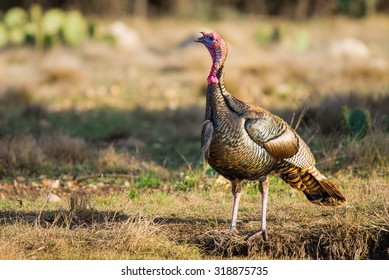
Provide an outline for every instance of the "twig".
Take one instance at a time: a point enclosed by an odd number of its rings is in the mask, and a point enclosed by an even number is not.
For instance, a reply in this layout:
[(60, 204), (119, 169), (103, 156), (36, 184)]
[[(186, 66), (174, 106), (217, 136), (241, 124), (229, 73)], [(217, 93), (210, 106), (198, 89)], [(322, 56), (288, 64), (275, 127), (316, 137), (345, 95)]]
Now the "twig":
[(341, 155), (343, 156), (338, 156), (330, 158), (323, 160), (322, 160), (316, 163), (318, 164), (329, 161), (337, 159), (346, 157), (346, 155)]
[(290, 126), (293, 127), (294, 120), (295, 116), (295, 112), (293, 112), (292, 118), (290, 122)]
[(310, 138), (306, 143), (308, 144), (312, 141), (315, 136), (319, 131), (319, 129), (316, 130), (316, 131)]
[(301, 112), (295, 127), (294, 129), (297, 130), (301, 122), (309, 107), (309, 103), (310, 102), (306, 103), (302, 111)]
[(180, 151), (176, 149), (177, 153), (180, 155), (187, 165), (190, 171), (192, 171), (192, 167), (188, 161), (186, 159), (181, 153)]

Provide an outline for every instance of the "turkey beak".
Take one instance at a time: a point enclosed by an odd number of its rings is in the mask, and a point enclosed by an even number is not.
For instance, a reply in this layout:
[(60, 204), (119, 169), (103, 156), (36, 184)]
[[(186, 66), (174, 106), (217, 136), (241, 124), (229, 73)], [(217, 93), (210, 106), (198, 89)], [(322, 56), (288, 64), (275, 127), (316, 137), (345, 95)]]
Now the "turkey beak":
[(195, 39), (195, 42), (199, 43), (203, 43), (204, 45), (204, 36), (204, 32), (200, 32), (202, 35), (203, 33), (203, 36), (199, 37), (200, 38)]
[(195, 42), (204, 43), (204, 37), (200, 37), (194, 40)]

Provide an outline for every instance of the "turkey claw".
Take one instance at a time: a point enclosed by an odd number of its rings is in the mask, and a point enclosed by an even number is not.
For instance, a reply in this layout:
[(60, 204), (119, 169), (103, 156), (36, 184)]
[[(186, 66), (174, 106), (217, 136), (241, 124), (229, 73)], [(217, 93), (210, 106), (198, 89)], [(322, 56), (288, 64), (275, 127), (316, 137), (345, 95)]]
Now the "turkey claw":
[(268, 237), (267, 232), (266, 230), (262, 230), (254, 233), (249, 234), (246, 239), (246, 240), (250, 242), (257, 238), (262, 237), (264, 241), (268, 241)]
[(230, 230), (230, 234), (233, 235), (238, 235), (239, 233), (239, 231), (235, 228), (231, 229)]

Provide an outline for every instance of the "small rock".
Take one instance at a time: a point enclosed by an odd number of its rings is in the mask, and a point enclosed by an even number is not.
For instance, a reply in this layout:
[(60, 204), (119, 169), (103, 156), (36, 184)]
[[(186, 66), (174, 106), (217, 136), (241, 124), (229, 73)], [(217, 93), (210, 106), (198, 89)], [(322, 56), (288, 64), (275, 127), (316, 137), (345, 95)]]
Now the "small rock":
[(60, 181), (58, 180), (54, 180), (50, 183), (49, 187), (53, 189), (55, 189), (59, 188), (60, 184)]
[(25, 182), (26, 180), (26, 178), (22, 176), (17, 176), (16, 179), (18, 182)]
[(42, 182), (42, 186), (45, 187), (49, 187), (51, 185), (52, 181), (52, 180), (44, 178), (43, 178), (41, 182)]
[(60, 181), (59, 180), (43, 179), (42, 182), (42, 186), (45, 187), (51, 188), (54, 189), (59, 188), (60, 184)]
[(58, 196), (54, 194), (51, 193), (47, 195), (47, 201), (50, 202), (60, 202), (61, 200), (62, 199)]
[(78, 185), (73, 181), (68, 181), (67, 183), (66, 181), (66, 186), (69, 188), (74, 188)]
[(330, 47), (330, 54), (334, 57), (339, 58), (337, 57), (356, 58), (365, 58), (369, 57), (370, 53), (369, 49), (363, 42), (358, 40), (354, 38), (344, 38), (344, 39), (333, 42)]

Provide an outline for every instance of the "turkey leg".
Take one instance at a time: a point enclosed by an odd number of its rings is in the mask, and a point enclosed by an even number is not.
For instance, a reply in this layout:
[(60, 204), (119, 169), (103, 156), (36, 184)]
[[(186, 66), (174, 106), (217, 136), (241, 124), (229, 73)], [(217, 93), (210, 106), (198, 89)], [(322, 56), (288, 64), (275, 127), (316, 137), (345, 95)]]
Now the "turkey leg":
[(266, 228), (266, 217), (267, 207), (268, 189), (269, 191), (268, 180), (266, 176), (266, 179), (262, 180), (259, 181), (259, 186), (262, 197), (261, 218), (261, 222), (260, 231), (250, 235), (248, 238), (249, 241), (253, 240), (253, 239), (261, 236), (266, 242), (268, 238)]
[(232, 217), (230, 227), (230, 232), (232, 233), (236, 233), (238, 232), (236, 228), (237, 216), (239, 205), (240, 198), (241, 194), (241, 190), (240, 181), (232, 181), (232, 191), (234, 198), (232, 214)]

